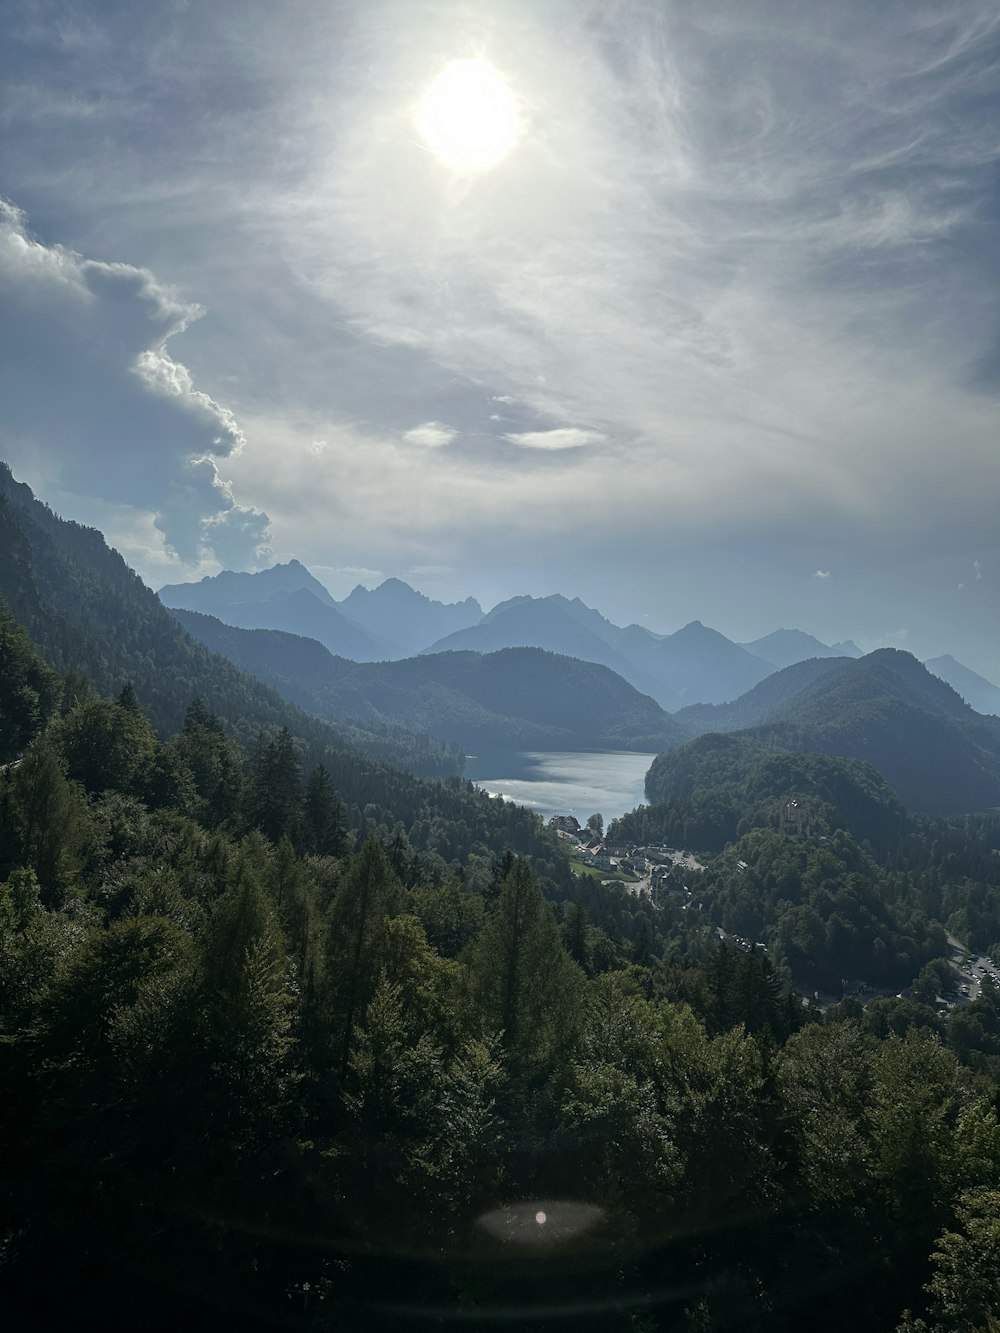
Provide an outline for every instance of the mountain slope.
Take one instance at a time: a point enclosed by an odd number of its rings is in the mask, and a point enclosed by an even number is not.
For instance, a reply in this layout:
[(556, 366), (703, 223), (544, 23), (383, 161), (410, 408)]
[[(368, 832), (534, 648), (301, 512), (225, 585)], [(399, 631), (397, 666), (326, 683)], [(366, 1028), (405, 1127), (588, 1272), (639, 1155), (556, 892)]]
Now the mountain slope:
[(397, 725), (469, 748), (629, 749), (644, 750), (665, 748), (685, 740), (687, 734), (657, 705), (607, 668), (531, 648), (501, 650), (495, 653), (450, 652), (385, 663), (355, 663), (333, 657), (318, 643), (273, 631), (242, 631), (196, 613), (175, 611), (178, 620), (195, 637), (277, 688), (284, 696), (330, 719), (350, 720), (366, 727), (378, 723)]
[(951, 687), (933, 675), (910, 654), (893, 649), (880, 649), (817, 681), (790, 700), (769, 721), (747, 733), (765, 742), (789, 749), (814, 751), (872, 762), (911, 810), (944, 813), (971, 811), (1000, 805), (1000, 720), (977, 715)]
[(424, 650), (425, 654), (453, 651), (472, 651), (486, 653), (513, 647), (533, 647), (609, 667), (630, 680), (635, 673), (629, 661), (559, 603), (566, 599), (525, 597), (514, 599), (495, 608), (476, 625), (445, 636)]
[(655, 696), (666, 708), (678, 709), (690, 702), (721, 703), (736, 698), (772, 673), (774, 668), (715, 630), (694, 621), (659, 641), (652, 641), (641, 655), (635, 654), (634, 660), (643, 673), (656, 682)]
[(327, 606), (337, 606), (329, 591), (297, 560), (293, 559), (284, 565), (278, 564), (269, 569), (252, 573), (224, 571), (214, 576), (207, 576), (198, 582), (161, 586), (158, 594), (165, 606), (182, 607), (218, 615), (220, 609), (243, 603), (266, 601), (270, 598), (306, 589)]
[(359, 822), (367, 814), (391, 828), (399, 820), (417, 850), (427, 847), (432, 823), (455, 830), (449, 845), (502, 853), (506, 847), (548, 859), (551, 847), (535, 816), (519, 808), (497, 802), (454, 777), (445, 783), (421, 780), (348, 747), (349, 729), (338, 729), (306, 713), (188, 636), (170, 613), (96, 530), (59, 519), (0, 463), (0, 592), (47, 664), (61, 673), (86, 672), (101, 695), (114, 696), (129, 682), (162, 738), (179, 731), (194, 696), (245, 740), (254, 740), (261, 730), (285, 727), (300, 740), (304, 765), (323, 763), (338, 794)]
[(906, 652), (882, 648), (862, 658), (813, 659), (790, 666), (768, 678), (735, 702), (713, 708), (701, 705), (682, 710), (676, 719), (693, 731), (719, 733), (736, 732), (772, 747), (864, 760), (873, 764), (907, 805), (915, 811), (946, 813), (974, 811), (1000, 805), (1000, 719), (979, 715), (951, 688)]
[(286, 594), (278, 594), (266, 600), (233, 605), (216, 614), (224, 622), (246, 629), (267, 628), (316, 639), (332, 653), (358, 661), (384, 660), (399, 654), (398, 646), (375, 636), (349, 619), (334, 605), (325, 604), (308, 589), (301, 588)]
[(977, 712), (984, 714), (1000, 715), (1000, 687), (960, 663), (952, 656), (947, 655), (926, 661), (924, 665), (936, 676), (943, 680), (961, 695), (965, 702)]
[(610, 667), (642, 692), (650, 694), (663, 708), (673, 711), (689, 702), (718, 702), (735, 698), (775, 669), (716, 631), (694, 622), (669, 636), (655, 636), (640, 626), (618, 627), (581, 602), (555, 595), (544, 598), (518, 597), (496, 607), (475, 626), (439, 640), (425, 652), (464, 651), (492, 652), (505, 647), (533, 646)]
[(814, 832), (844, 828), (860, 839), (898, 834), (906, 818), (903, 807), (882, 776), (870, 764), (826, 755), (775, 750), (750, 734), (709, 734), (657, 757), (646, 776), (646, 793), (650, 804), (618, 820), (610, 836), (626, 838), (651, 838), (692, 843), (701, 848), (718, 850), (756, 826), (778, 827), (784, 805), (794, 800)]
[(775, 717), (795, 698), (819, 681), (838, 675), (849, 668), (850, 659), (837, 657), (808, 659), (774, 672), (737, 699), (724, 704), (695, 704), (681, 710), (675, 716), (687, 728), (698, 733), (738, 731), (763, 724)]

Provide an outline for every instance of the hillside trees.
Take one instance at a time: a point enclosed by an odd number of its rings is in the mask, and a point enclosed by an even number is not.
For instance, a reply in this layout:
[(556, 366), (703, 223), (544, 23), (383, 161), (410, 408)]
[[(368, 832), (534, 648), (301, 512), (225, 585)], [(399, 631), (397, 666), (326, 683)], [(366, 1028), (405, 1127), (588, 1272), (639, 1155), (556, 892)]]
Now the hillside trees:
[(346, 1071), (357, 1024), (375, 992), (382, 960), (387, 918), (395, 914), (403, 900), (403, 893), (382, 846), (373, 839), (369, 839), (351, 859), (329, 910), (327, 948), (328, 983), (331, 997), (331, 1029), (334, 1053), (342, 1073)]
[(546, 1072), (567, 1050), (572, 1038), (583, 975), (565, 952), (552, 909), (544, 902), (538, 882), (526, 860), (518, 858), (513, 863), (468, 955), (470, 985), (479, 1020), (486, 1032), (500, 1032), (503, 1049), (515, 1077), (526, 1078)]
[(0, 594), (0, 764), (8, 763), (15, 759), (44, 728), (57, 709), (62, 695), (62, 686), (56, 673), (50, 669), (36, 652), (26, 631), (11, 615)]

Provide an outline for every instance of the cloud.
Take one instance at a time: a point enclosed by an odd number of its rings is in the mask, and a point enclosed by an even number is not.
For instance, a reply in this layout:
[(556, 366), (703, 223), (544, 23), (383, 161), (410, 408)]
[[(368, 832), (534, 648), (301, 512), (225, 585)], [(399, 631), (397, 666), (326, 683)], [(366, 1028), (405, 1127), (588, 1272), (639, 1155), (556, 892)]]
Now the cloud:
[(832, 576), (831, 571), (827, 570), (817, 569), (813, 575), (814, 579), (821, 580), (829, 580)]
[[(150, 270), (83, 270), (79, 254), (8, 227), (6, 262), (34, 292), (19, 361), (19, 312), (4, 298), (8, 376), (0, 386), (8, 448), (82, 492), (98, 473), (119, 502), (156, 514), (194, 559), (226, 526), (200, 523), (227, 501), (198, 459), (215, 458), (237, 497), (271, 513), (282, 550), (397, 572), (440, 559), (485, 596), (564, 586), (596, 598), (604, 578), (609, 612), (631, 597), (663, 625), (747, 615), (749, 605), (831, 617), (805, 626), (822, 638), (879, 634), (885, 613), (951, 652), (965, 642), (1000, 643), (993, 605), (968, 613), (977, 553), (989, 582), (996, 539), (997, 239), (996, 6), (993, 0), (913, 0), (877, 24), (866, 0), (849, 0), (788, 22), (783, 0), (677, 5), (621, 0), (610, 6), (501, 0), (493, 7), (379, 0), (350, 9), (293, 0), (286, 6), (183, 6), (92, 9), (87, 40), (65, 48), (49, 4), (12, 0), (23, 21), (0, 52), (0, 135), (8, 179), (28, 182), (48, 234), (89, 254), (130, 257)], [(494, 172), (460, 180), (415, 141), (412, 112), (437, 67), (473, 47), (505, 72), (525, 114), (522, 141)], [(590, 423), (606, 437), (596, 449), (540, 450), (527, 441), (554, 423)], [(415, 445), (406, 432), (446, 421), (459, 433), (447, 448)], [(818, 549), (835, 572), (820, 598), (801, 575)], [(210, 319), (166, 291), (166, 275), (212, 309)], [(686, 587), (665, 590), (660, 570), (684, 565)], [(31, 388), (43, 410), (19, 416), (15, 397)], [(226, 406), (248, 442), (242, 447), (211, 405)], [(581, 461), (600, 460), (597, 484), (579, 487)], [(603, 523), (610, 505), (628, 506), (629, 524)], [(563, 483), (577, 483), (572, 507), (557, 503)]]
[(409, 443), (426, 448), (438, 448), (448, 445), (457, 436), (457, 431), (448, 426), (436, 421), (429, 421), (405, 432), (403, 438)]
[(133, 368), (150, 392), (179, 400), (178, 406), (191, 418), (200, 422), (212, 433), (211, 444), (213, 454), (220, 458), (245, 447), (245, 438), (231, 411), (215, 402), (210, 396), (194, 388), (191, 377), (186, 367), (173, 361), (162, 345), (158, 348), (145, 350), (137, 358)]
[(974, 560), (972, 565), (974, 577), (977, 581), (982, 579), (982, 570), (980, 560)]
[[(267, 204), (299, 278), (335, 303), (368, 349), (404, 348), (468, 384), (496, 386), (493, 403), (516, 400), (537, 419), (600, 421), (614, 456), (646, 493), (678, 499), (690, 524), (737, 510), (777, 541), (776, 518), (795, 510), (817, 526), (853, 520), (873, 534), (898, 525), (920, 535), (969, 497), (982, 527), (994, 427), (962, 380), (996, 313), (955, 242), (983, 245), (980, 203), (1000, 147), (972, 106), (988, 85), (986, 6), (915, 6), (883, 33), (860, 4), (846, 4), (831, 24), (776, 28), (773, 5), (686, 10), (624, 1), (608, 19), (567, 6), (505, 5), (489, 51), (531, 114), (526, 135), (500, 167), (473, 182), (457, 182), (412, 140), (406, 98), (418, 98), (439, 50), (461, 37), (462, 22), (419, 7), (375, 2), (360, 18), (354, 37), (360, 51), (377, 39), (383, 64), (352, 97), (331, 108), (337, 143), (293, 199)], [(520, 424), (507, 440), (525, 448), (577, 447), (582, 439), (533, 431)], [(938, 447), (944, 419), (961, 419), (961, 468)], [(386, 180), (406, 207), (384, 208)], [(939, 511), (933, 495), (939, 480), (950, 494)], [(906, 467), (915, 446), (927, 467)]]
[[(217, 465), (243, 451), (247, 440), (232, 411), (197, 386), (189, 369), (172, 356), (167, 343), (183, 334), (204, 312), (144, 268), (89, 259), (57, 243), (48, 245), (31, 234), (24, 212), (0, 200), (0, 295), (7, 315), (0, 329), (0, 391), (4, 404), (0, 449), (21, 476), (40, 475), (61, 494), (85, 498), (99, 490), (103, 501), (147, 514), (162, 535), (165, 551), (187, 567), (218, 564), (254, 565), (268, 553), (268, 517), (258, 508), (240, 503)], [(149, 544), (138, 544), (136, 557), (150, 560)], [(136, 519), (129, 531), (143, 527)]]
[(507, 434), (503, 438), (514, 444), (524, 448), (555, 451), (573, 449), (603, 442), (605, 437), (596, 431), (569, 427)]

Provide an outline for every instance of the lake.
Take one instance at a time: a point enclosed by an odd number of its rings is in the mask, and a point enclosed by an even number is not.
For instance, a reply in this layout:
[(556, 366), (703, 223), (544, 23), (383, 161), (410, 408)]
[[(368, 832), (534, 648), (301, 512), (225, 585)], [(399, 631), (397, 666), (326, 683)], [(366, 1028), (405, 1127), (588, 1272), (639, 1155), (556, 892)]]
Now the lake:
[(498, 793), (533, 810), (546, 819), (555, 814), (573, 814), (582, 824), (595, 811), (603, 814), (606, 826), (613, 819), (645, 801), (643, 786), (645, 774), (655, 755), (613, 751), (609, 752), (492, 752), (466, 757), (465, 776), (494, 795)]

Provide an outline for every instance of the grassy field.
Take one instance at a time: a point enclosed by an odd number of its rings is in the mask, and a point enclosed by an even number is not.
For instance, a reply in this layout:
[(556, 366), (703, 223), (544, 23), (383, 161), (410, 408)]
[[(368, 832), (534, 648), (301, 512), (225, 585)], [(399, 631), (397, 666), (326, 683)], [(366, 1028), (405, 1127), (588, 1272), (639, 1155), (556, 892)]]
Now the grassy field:
[(603, 870), (586, 864), (571, 856), (571, 866), (575, 874), (592, 878), (599, 881), (608, 880), (614, 880), (624, 883), (638, 883), (638, 877), (618, 870)]

